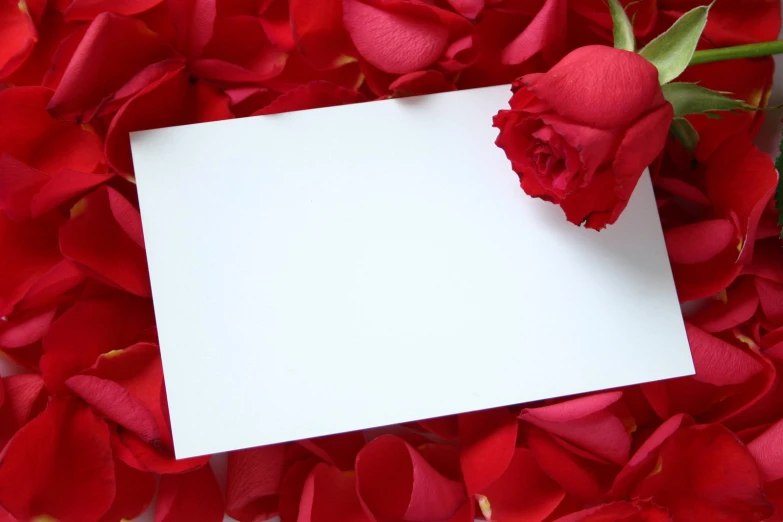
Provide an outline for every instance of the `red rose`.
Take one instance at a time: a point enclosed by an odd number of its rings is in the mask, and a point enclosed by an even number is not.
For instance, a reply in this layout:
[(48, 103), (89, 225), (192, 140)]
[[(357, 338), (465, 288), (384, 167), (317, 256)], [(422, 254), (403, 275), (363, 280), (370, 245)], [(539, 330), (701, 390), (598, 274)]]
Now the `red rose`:
[(514, 94), (510, 101), (511, 110), (502, 110), (494, 117), (494, 126), (501, 129), (496, 144), (505, 151), (521, 181), (521, 186), (527, 194), (561, 205), (569, 221), (598, 230), (615, 222), (624, 208), (641, 174), (663, 148), (673, 115), (673, 107), (664, 99), (658, 80), (658, 72), (652, 64), (637, 54), (604, 46), (587, 46), (573, 51), (546, 73), (529, 74), (518, 79), (512, 87)]

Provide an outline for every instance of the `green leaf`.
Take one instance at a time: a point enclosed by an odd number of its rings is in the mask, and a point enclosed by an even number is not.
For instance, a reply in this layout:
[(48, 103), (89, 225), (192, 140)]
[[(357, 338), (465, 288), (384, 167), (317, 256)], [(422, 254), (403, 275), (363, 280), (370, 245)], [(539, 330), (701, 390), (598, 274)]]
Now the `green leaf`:
[(671, 133), (689, 150), (693, 152), (698, 143), (699, 139), (698, 133), (692, 125), (684, 118), (679, 117), (673, 120), (671, 127)]
[(614, 48), (635, 52), (635, 38), (632, 24), (627, 15), (623, 7), (618, 0), (609, 0), (609, 7), (613, 23)]
[[(779, 179), (775, 199), (776, 197), (776, 206), (779, 212), (778, 217), (778, 225), (783, 227), (783, 180), (780, 176), (780, 172), (783, 171), (783, 139), (779, 145), (780, 154), (777, 159), (775, 165), (779, 175)], [(783, 229), (780, 233), (780, 238), (783, 239)]]
[(741, 100), (737, 100), (726, 96), (722, 93), (705, 88), (693, 83), (686, 83), (676, 82), (663, 85), (662, 89), (665, 97), (672, 105), (674, 109), (675, 117), (679, 117), (690, 114), (701, 114), (713, 111), (749, 110), (764, 110), (748, 104)]
[(654, 39), (640, 51), (641, 55), (655, 65), (659, 73), (659, 81), (661, 85), (666, 84), (681, 74), (688, 65), (695, 51), (699, 39), (706, 24), (709, 6), (700, 6), (686, 13), (681, 17), (665, 32)]

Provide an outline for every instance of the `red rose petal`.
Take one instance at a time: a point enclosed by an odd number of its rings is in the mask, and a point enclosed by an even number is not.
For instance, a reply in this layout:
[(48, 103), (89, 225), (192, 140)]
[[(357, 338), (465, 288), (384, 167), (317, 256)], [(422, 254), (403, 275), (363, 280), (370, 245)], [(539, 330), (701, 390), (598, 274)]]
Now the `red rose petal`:
[(14, 223), (0, 211), (0, 243), (3, 247), (3, 254), (0, 258), (0, 288), (0, 317), (9, 315), (17, 304), (33, 286), (37, 280), (58, 263), (61, 258), (54, 236), (57, 232), (57, 226), (60, 220), (56, 218), (31, 222)]
[(343, 24), (343, 0), (324, 0), (314, 3), (308, 0), (290, 0), (290, 24), (294, 34), (297, 46), (308, 63), (319, 69), (325, 69), (334, 68), (342, 57), (353, 51)]
[(766, 482), (771, 482), (783, 478), (783, 421), (779, 421), (770, 427), (751, 442), (748, 446), (748, 450), (755, 459), (759, 466), (763, 477)]
[(363, 511), (357, 494), (356, 481), (356, 476), (351, 473), (341, 471), (324, 463), (318, 463), (306, 478), (303, 488), (298, 513), (297, 522), (331, 522), (335, 521), (354, 522), (372, 522)]
[(721, 520), (741, 522), (764, 521), (772, 514), (773, 508), (764, 497), (763, 482), (755, 461), (745, 446), (726, 428), (717, 424), (684, 428), (673, 435), (661, 445), (660, 464), (652, 474), (643, 480), (635, 494), (643, 498), (651, 498), (654, 503), (668, 509), (672, 514), (674, 520), (685, 522), (700, 522), (706, 520)]
[(44, 408), (46, 397), (43, 393), (43, 380), (39, 375), (30, 373), (4, 377), (2, 383), (4, 390), (4, 400), (0, 409), (0, 454), (17, 430), (23, 426)]
[(86, 192), (111, 179), (112, 174), (106, 174), (88, 173), (69, 169), (65, 169), (51, 176), (48, 180), (32, 198), (31, 203), (31, 211), (33, 219), (39, 217), (72, 199), (76, 198)]
[(456, 90), (454, 84), (445, 77), (442, 73), (432, 70), (426, 71), (418, 71), (404, 75), (391, 83), (388, 88), (391, 92), (393, 97), (399, 97), (429, 94)]
[(88, 408), (71, 399), (53, 399), (44, 412), (20, 429), (8, 445), (0, 471), (0, 503), (17, 518), (27, 520), (43, 514), (63, 522), (84, 522), (97, 521), (111, 506), (115, 493), (114, 470), (107, 425), (96, 418)]
[(139, 212), (118, 192), (108, 187), (101, 187), (79, 202), (80, 213), (67, 222), (60, 230), (60, 247), (64, 256), (79, 265), (86, 267), (92, 273), (126, 291), (144, 297), (150, 296), (150, 286)]
[(52, 95), (52, 91), (42, 87), (12, 87), (0, 91), (0, 120), (9, 124), (0, 126), (0, 155), (7, 153), (30, 166), (47, 174), (52, 174), (64, 169), (71, 169), (92, 172), (103, 162), (100, 137), (89, 127), (56, 120), (47, 112), (46, 107)]
[(79, 270), (68, 260), (63, 259), (40, 277), (36, 281), (28, 290), (20, 304), (22, 308), (29, 309), (50, 304), (62, 295), (83, 282), (85, 277), (83, 273)]
[(318, 462), (314, 459), (309, 459), (295, 462), (286, 470), (280, 487), (279, 500), (279, 507), (278, 511), (281, 522), (297, 522), (298, 516), (304, 485), (311, 471)]
[(189, 58), (196, 58), (201, 54), (213, 35), (217, 10), (215, 0), (166, 0), (167, 7), (172, 21), (176, 29), (177, 43), (178, 48)]
[(102, 13), (107, 12), (113, 12), (122, 15), (133, 15), (148, 10), (158, 4), (163, 0), (73, 0), (64, 11), (64, 15), (67, 20), (93, 20)]
[(736, 244), (732, 244), (719, 254), (705, 263), (691, 264), (673, 264), (672, 269), (680, 303), (711, 297), (729, 286), (742, 271), (742, 265), (736, 263), (738, 251)]
[(671, 263), (686, 264), (704, 263), (719, 254), (735, 240), (735, 228), (732, 222), (726, 219), (713, 219), (674, 227), (665, 230), (664, 236)]
[(615, 478), (610, 495), (613, 498), (624, 498), (639, 480), (647, 476), (654, 470), (659, 448), (664, 442), (682, 427), (692, 425), (693, 421), (689, 416), (682, 414), (677, 414), (664, 421), (639, 447)]
[(759, 299), (752, 280), (748, 278), (739, 278), (732, 286), (727, 289), (725, 301), (718, 299), (711, 300), (700, 309), (688, 318), (689, 322), (709, 333), (724, 331), (738, 326), (753, 317), (759, 305)]
[(742, 249), (738, 259), (738, 263), (749, 263), (752, 258), (756, 232), (762, 212), (774, 193), (778, 183), (778, 174), (770, 157), (758, 150), (745, 134), (738, 134), (723, 142), (710, 159), (705, 177), (707, 195), (712, 201), (717, 212), (739, 219)]
[(605, 504), (573, 513), (569, 515), (556, 519), (556, 522), (667, 522), (671, 520), (670, 514), (665, 510), (650, 504), (641, 504), (637, 502), (617, 502), (615, 503)]
[(566, 24), (567, 2), (563, 0), (545, 0), (541, 8), (526, 28), (502, 50), (502, 63), (506, 65), (519, 64), (531, 58), (540, 51), (546, 60), (553, 64), (565, 54), (566, 44), (566, 34), (562, 29)]
[(115, 453), (124, 463), (138, 470), (151, 472), (162, 475), (177, 474), (193, 470), (205, 465), (211, 456), (203, 456), (176, 460), (173, 454), (166, 448), (152, 446), (130, 431), (123, 431), (113, 442)]
[[(522, 78), (525, 85), (552, 108), (554, 112), (571, 120), (591, 127), (608, 129), (627, 126), (649, 112), (651, 108), (664, 104), (658, 80), (658, 72), (652, 64), (637, 54), (604, 46), (585, 46), (571, 52), (559, 62), (548, 73)], [(577, 83), (572, 78), (580, 78)]]
[(6, 320), (0, 324), (0, 347), (5, 348), (21, 348), (41, 340), (54, 318), (57, 311), (56, 307), (40, 310), (36, 310), (28, 313), (14, 314), (12, 318)]
[(130, 150), (129, 132), (185, 124), (232, 118), (228, 97), (219, 93), (212, 87), (201, 81), (192, 84), (189, 76), (184, 69), (178, 69), (167, 73), (163, 78), (149, 85), (130, 99), (118, 110), (108, 129), (105, 144), (107, 160), (116, 171), (125, 174), (132, 174), (133, 168)]
[(164, 475), (161, 479), (155, 511), (155, 522), (191, 522), (195, 520), (202, 522), (221, 522), (223, 518), (223, 499), (219, 484), (210, 465), (205, 465), (197, 469), (184, 473), (172, 475)]
[(443, 439), (448, 440), (456, 439), (458, 436), (458, 416), (446, 416), (418, 421), (417, 423), (421, 428)]
[(475, 20), (484, 8), (485, 0), (448, 0), (453, 9), (466, 18), (470, 20)]
[(79, 301), (54, 321), (43, 339), (44, 353), (41, 360), (42, 373), (48, 387), (56, 390), (61, 389), (65, 379), (94, 364), (100, 354), (127, 347), (136, 339), (139, 334), (153, 322), (153, 315), (150, 301), (125, 295), (115, 297), (86, 299)]
[(468, 495), (472, 495), (488, 487), (503, 474), (514, 456), (518, 429), (517, 419), (507, 408), (494, 409), (463, 414), (458, 417), (459, 427), (460, 462)]
[(516, 448), (505, 472), (493, 483), (480, 491), (480, 505), (487, 520), (510, 522), (523, 522), (542, 521), (552, 513), (565, 496), (564, 490), (540, 468), (533, 453), (526, 448)]
[(544, 431), (537, 429), (531, 429), (528, 434), (528, 443), (541, 469), (556, 481), (569, 494), (587, 500), (595, 500), (601, 497), (604, 491), (608, 488), (604, 485), (598, 469), (597, 463), (588, 461), (579, 457), (565, 449)]
[(38, 39), (35, 23), (31, 17), (26, 3), (23, 0), (19, 2), (8, 1), (0, 3), (0, 20), (4, 21), (0, 27), (0, 40), (3, 44), (0, 48), (0, 78), (7, 77), (19, 68), (32, 51)]
[(33, 168), (5, 153), (0, 155), (0, 206), (7, 216), (15, 220), (25, 220), (30, 218), (31, 212), (31, 202), (33, 197), (48, 180), (49, 176)]
[(76, 49), (48, 106), (49, 112), (60, 118), (78, 121), (90, 121), (105, 103), (109, 102), (113, 94), (148, 65), (172, 57), (172, 52), (163, 39), (153, 32), (140, 20), (108, 12), (97, 15)]
[(694, 379), (718, 386), (742, 383), (761, 371), (762, 367), (752, 356), (730, 344), (701, 330), (686, 322), (686, 331), (696, 370)]
[(115, 458), (114, 463), (116, 492), (113, 503), (108, 511), (101, 517), (100, 522), (114, 522), (135, 519), (144, 512), (152, 500), (156, 487), (156, 480), (153, 474), (142, 472), (128, 466)]
[[(422, 14), (418, 17), (403, 13), (359, 0), (343, 0), (345, 26), (356, 48), (367, 61), (385, 72), (403, 74), (425, 68), (437, 60), (445, 52), (449, 39), (449, 30), (433, 17), (425, 14), (429, 6), (420, 4)], [(385, 6), (393, 4), (389, 2)]]
[(239, 520), (248, 520), (265, 519), (273, 516), (277, 509), (277, 496), (280, 490), (285, 470), (285, 460), (287, 445), (280, 444), (236, 451), (228, 453), (228, 460), (226, 494), (226, 512), (231, 516)]
[(299, 441), (299, 444), (319, 458), (332, 465), (344, 471), (352, 470), (358, 453), (365, 444), (364, 436), (362, 432), (349, 432)]
[(393, 435), (383, 435), (368, 443), (357, 456), (356, 463), (357, 490), (364, 506), (374, 517), (382, 519), (433, 520), (446, 519), (454, 515), (466, 499), (464, 488), (461, 484), (447, 479), (434, 470), (415, 450), (400, 438)]
[(600, 459), (617, 464), (622, 464), (627, 461), (631, 440), (621, 420), (606, 409), (621, 399), (622, 392), (607, 392), (594, 394), (542, 407), (523, 409), (520, 415), (521, 419), (562, 438), (577, 447)]
[(299, 86), (280, 96), (265, 107), (257, 111), (252, 115), (261, 115), (274, 114), (299, 110), (318, 108), (355, 103), (365, 101), (364, 95), (329, 82), (321, 81), (316, 81)]

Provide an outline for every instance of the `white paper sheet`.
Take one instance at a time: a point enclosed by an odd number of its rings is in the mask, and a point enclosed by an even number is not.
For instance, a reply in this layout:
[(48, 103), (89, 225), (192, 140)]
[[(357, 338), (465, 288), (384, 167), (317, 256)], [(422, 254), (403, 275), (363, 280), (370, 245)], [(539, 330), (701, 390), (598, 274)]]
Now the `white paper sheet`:
[(493, 144), (497, 133), (490, 118), (508, 103), (509, 86), (495, 87), (133, 133), (132, 145), (176, 454), (180, 458), (402, 422), (690, 374), (693, 369), (649, 178), (644, 176), (619, 224), (599, 233), (570, 225), (557, 207), (525, 196), (502, 151)]

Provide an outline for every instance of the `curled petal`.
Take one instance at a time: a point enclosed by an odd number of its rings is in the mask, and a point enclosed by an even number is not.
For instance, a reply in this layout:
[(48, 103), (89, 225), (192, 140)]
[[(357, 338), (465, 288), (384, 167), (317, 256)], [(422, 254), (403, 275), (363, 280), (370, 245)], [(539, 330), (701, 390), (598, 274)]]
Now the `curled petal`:
[(223, 518), (223, 500), (219, 485), (210, 465), (205, 465), (195, 470), (175, 475), (164, 475), (161, 479), (155, 511), (155, 522), (188, 522), (196, 520), (207, 522), (221, 522)]

